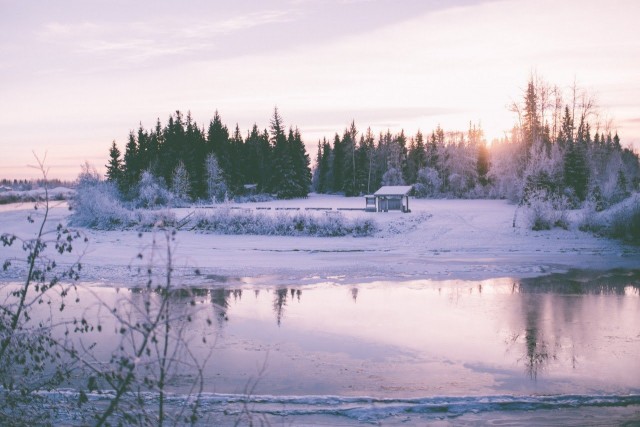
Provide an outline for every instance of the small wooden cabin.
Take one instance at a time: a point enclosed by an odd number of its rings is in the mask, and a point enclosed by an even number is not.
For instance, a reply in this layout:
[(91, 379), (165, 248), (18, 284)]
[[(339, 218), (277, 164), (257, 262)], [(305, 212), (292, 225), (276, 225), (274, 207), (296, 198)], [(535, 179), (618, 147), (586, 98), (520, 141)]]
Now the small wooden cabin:
[(371, 212), (377, 212), (400, 211), (406, 213), (410, 212), (409, 205), (409, 199), (408, 195), (412, 188), (412, 186), (384, 186), (382, 187), (372, 195), (365, 196), (365, 210)]

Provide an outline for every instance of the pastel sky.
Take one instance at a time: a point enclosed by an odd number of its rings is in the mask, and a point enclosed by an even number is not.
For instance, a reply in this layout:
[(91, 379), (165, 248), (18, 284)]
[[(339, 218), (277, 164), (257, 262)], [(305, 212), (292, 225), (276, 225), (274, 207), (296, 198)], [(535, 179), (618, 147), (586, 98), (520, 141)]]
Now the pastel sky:
[(298, 126), (313, 158), (318, 139), (341, 131), (354, 119), (359, 129), (429, 132), (439, 124), (447, 130), (467, 130), (470, 121), (481, 124), (489, 140), (503, 135), (517, 119), (506, 107), (520, 97), (532, 71), (549, 82), (567, 88), (575, 81), (596, 97), (604, 121), (611, 118), (624, 144), (640, 149), (640, 0), (455, 0), (197, 0), (181, 2), (162, 0), (0, 0), (0, 178), (38, 177), (37, 172), (27, 166), (35, 163), (33, 154), (46, 155), (51, 177), (74, 179), (85, 160), (103, 172), (110, 144), (114, 139), (123, 149), (128, 133), (140, 124), (151, 129), (159, 117), (164, 122), (175, 109), (191, 113), (200, 126), (206, 126), (217, 108), (229, 128), (238, 123), (244, 133), (255, 121), (261, 129), (267, 127), (275, 105), (287, 124)]

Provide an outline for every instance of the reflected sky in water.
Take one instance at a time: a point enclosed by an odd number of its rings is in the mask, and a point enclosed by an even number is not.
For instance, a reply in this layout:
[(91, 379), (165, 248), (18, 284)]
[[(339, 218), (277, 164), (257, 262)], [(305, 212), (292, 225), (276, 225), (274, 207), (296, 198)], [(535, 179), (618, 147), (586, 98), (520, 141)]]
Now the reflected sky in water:
[[(333, 394), (386, 397), (446, 395), (637, 393), (640, 389), (640, 272), (577, 272), (516, 281), (506, 278), (478, 281), (439, 281), (381, 282), (353, 285), (326, 283), (296, 287), (242, 285), (230, 287), (217, 286), (175, 293), (172, 304), (177, 312), (190, 312), (192, 300), (196, 307), (187, 328), (194, 353), (205, 355), (213, 348), (212, 356), (205, 368), (206, 390), (227, 393), (242, 392), (249, 379), (257, 377), (262, 365), (257, 393), (295, 395)], [(122, 313), (143, 303), (145, 290), (94, 287), (81, 291), (81, 305), (67, 312), (101, 317), (105, 331), (115, 330), (107, 310), (94, 301), (99, 298), (109, 306), (118, 305)], [(106, 332), (85, 336), (99, 341), (98, 351), (106, 358), (117, 341), (117, 333)], [(207, 336), (206, 344), (197, 338)]]

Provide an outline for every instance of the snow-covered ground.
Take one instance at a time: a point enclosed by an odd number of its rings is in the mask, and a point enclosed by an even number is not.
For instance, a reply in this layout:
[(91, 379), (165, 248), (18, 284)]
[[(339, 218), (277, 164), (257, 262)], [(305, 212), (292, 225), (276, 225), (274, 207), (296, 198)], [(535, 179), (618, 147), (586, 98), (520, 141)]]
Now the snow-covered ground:
[[(341, 215), (373, 217), (381, 230), (372, 237), (312, 237), (233, 235), (208, 234), (184, 228), (178, 232), (176, 239), (176, 271), (184, 274), (186, 282), (215, 278), (226, 281), (235, 279), (252, 282), (263, 279), (297, 283), (332, 281), (371, 281), (381, 279), (447, 278), (480, 279), (495, 277), (528, 277), (575, 268), (603, 269), (620, 268), (638, 268), (640, 264), (640, 249), (573, 229), (568, 230), (532, 231), (526, 227), (524, 211), (503, 200), (446, 200), (410, 199), (411, 213), (370, 213), (362, 211), (341, 210)], [(115, 231), (84, 230), (89, 240), (83, 259), (83, 279), (95, 282), (121, 280), (131, 274), (128, 267), (151, 242), (151, 232)], [(249, 209), (272, 207), (262, 212), (281, 212), (275, 208), (332, 208), (334, 212), (339, 208), (364, 208), (364, 199), (312, 194), (305, 199), (224, 205)], [(34, 209), (30, 203), (0, 206), (0, 231), (28, 237), (34, 233), (36, 224), (29, 224), (25, 219)], [(51, 226), (65, 221), (70, 212), (65, 202), (53, 202), (50, 218)], [(215, 209), (211, 206), (176, 209), (177, 216), (184, 217), (193, 211)], [(18, 248), (2, 248), (2, 256), (19, 255)], [(196, 268), (205, 274), (199, 279), (192, 273)], [(332, 213), (308, 210), (318, 215), (336, 215)]]
[(69, 199), (75, 192), (76, 190), (65, 187), (57, 187), (46, 190), (42, 187), (24, 191), (20, 190), (4, 189), (0, 192), (0, 198), (16, 198), (20, 200), (41, 199), (48, 193), (49, 198), (54, 199)]
[[(410, 200), (411, 213), (370, 213), (354, 210), (340, 210), (342, 216), (374, 218), (380, 230), (372, 237), (296, 237), (207, 234), (184, 227), (176, 235), (174, 264), (181, 284), (265, 289), (267, 316), (272, 316), (272, 290), (285, 284), (304, 291), (303, 302), (315, 303), (323, 309), (311, 312), (310, 321), (305, 321), (292, 303), (282, 327), (269, 318), (274, 334), (263, 337), (252, 316), (244, 319), (238, 303), (234, 303), (225, 334), (216, 350), (213, 366), (221, 372), (208, 385), (227, 393), (234, 381), (245, 384), (250, 373), (243, 369), (266, 359), (266, 349), (271, 349), (269, 374), (262, 378), (260, 402), (251, 407), (259, 414), (267, 414), (272, 424), (313, 425), (355, 425), (380, 423), (386, 425), (479, 425), (496, 424), (583, 425), (586, 418), (594, 425), (614, 420), (619, 423), (638, 420), (638, 394), (624, 395), (637, 384), (633, 376), (606, 379), (614, 386), (596, 389), (605, 396), (591, 396), (590, 380), (569, 382), (566, 378), (579, 375), (574, 368), (552, 378), (555, 358), (543, 394), (529, 393), (544, 381), (530, 382), (519, 397), (506, 377), (527, 382), (519, 353), (504, 351), (504, 337), (522, 332), (528, 312), (517, 295), (501, 306), (491, 297), (491, 286), (487, 285), (482, 297), (464, 299), (483, 304), (467, 306), (435, 288), (420, 284), (418, 293), (446, 306), (441, 313), (461, 317), (459, 335), (452, 333), (441, 346), (423, 330), (418, 340), (410, 326), (415, 319), (406, 307), (414, 307), (414, 313), (439, 313), (412, 294), (395, 305), (385, 287), (401, 288), (396, 282), (413, 280), (521, 278), (578, 268), (585, 269), (640, 268), (640, 249), (575, 230), (530, 231), (526, 226), (526, 212), (503, 200)], [(102, 231), (83, 229), (88, 241), (86, 248), (79, 241), (75, 248), (83, 252), (81, 278), (91, 292), (115, 292), (108, 287), (137, 286), (145, 281), (136, 277), (137, 254), (148, 251), (154, 232)], [(367, 325), (351, 334), (326, 307), (321, 290), (342, 287), (330, 283), (357, 283), (360, 290), (357, 308), (366, 308), (366, 299), (379, 293), (389, 305), (374, 306), (374, 314), (387, 307), (394, 316), (382, 315), (390, 330), (367, 326), (372, 316), (359, 318)], [(363, 208), (364, 199), (312, 194), (306, 199), (175, 209), (177, 217), (185, 218), (194, 211), (225, 208), (258, 209), (275, 214), (277, 208), (332, 208), (332, 214), (309, 209), (316, 215), (337, 215), (337, 208)], [(634, 326), (628, 326), (626, 335), (617, 330), (603, 337), (606, 343), (591, 347), (595, 341), (583, 337), (575, 315), (560, 316), (568, 326), (557, 333), (559, 343), (576, 327), (576, 346), (586, 349), (579, 369), (587, 370), (591, 360), (613, 348), (632, 360), (637, 348)], [(13, 233), (25, 238), (34, 237), (43, 209), (34, 212), (32, 203), (0, 205), (0, 233)], [(332, 378), (333, 385), (358, 386), (362, 389), (324, 397), (298, 390), (303, 378), (290, 372), (303, 372), (308, 380)], [(231, 410), (229, 417), (221, 415), (218, 425), (235, 425), (238, 419), (232, 404), (219, 403), (234, 396), (211, 394), (208, 411)], [(405, 336), (410, 348), (423, 342), (428, 352), (394, 352), (399, 346), (371, 346), (378, 338), (395, 340)], [(67, 202), (52, 202), (47, 229), (51, 230), (70, 215)], [(0, 248), (0, 261), (14, 257), (25, 259), (20, 245)], [(453, 296), (482, 285), (448, 281)], [(22, 276), (17, 262), (6, 272), (0, 272), (0, 280), (10, 282)], [(492, 336), (499, 356), (487, 354), (489, 339), (464, 339), (465, 334)], [(331, 300), (332, 311), (348, 304), (348, 316), (355, 305), (346, 291), (346, 302)], [(468, 309), (499, 327), (474, 325)], [(421, 378), (430, 388), (416, 388), (416, 399), (409, 395), (414, 378)], [(444, 349), (453, 352), (460, 346), (472, 348), (460, 356), (441, 358)], [(373, 356), (371, 347), (391, 351), (389, 358)], [(327, 325), (334, 316), (335, 329), (317, 331), (316, 325)], [(516, 320), (506, 321), (502, 314), (511, 312), (504, 307), (517, 311)], [(599, 299), (587, 310), (576, 310), (591, 319), (591, 307), (602, 306)], [(625, 312), (635, 314), (636, 297), (625, 299), (632, 308)], [(345, 346), (362, 350), (355, 356), (343, 352)], [(611, 366), (624, 369), (619, 353)], [(73, 262), (76, 255), (64, 254), (60, 261)], [(306, 349), (303, 339), (315, 340), (322, 339)], [(481, 356), (490, 359), (482, 364), (470, 363)], [(599, 372), (609, 372), (609, 365), (601, 362)], [(611, 408), (602, 404), (607, 398), (616, 402)], [(595, 301), (589, 294), (581, 302)], [(213, 368), (207, 371), (212, 377), (218, 373)], [(249, 312), (262, 316), (253, 306)], [(26, 221), (33, 214), (35, 223)]]

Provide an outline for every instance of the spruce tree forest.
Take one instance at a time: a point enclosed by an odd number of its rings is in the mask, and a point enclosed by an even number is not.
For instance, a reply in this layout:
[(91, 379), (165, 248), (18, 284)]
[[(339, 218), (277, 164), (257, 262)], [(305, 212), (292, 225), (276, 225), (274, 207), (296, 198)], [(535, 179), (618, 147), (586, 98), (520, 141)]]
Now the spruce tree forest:
[(244, 136), (238, 126), (230, 133), (217, 111), (206, 129), (178, 111), (169, 117), (165, 126), (158, 120), (154, 129), (131, 131), (123, 155), (114, 141), (110, 147), (106, 178), (117, 185), (123, 199), (136, 199), (143, 183), (152, 180), (185, 200), (220, 201), (250, 193), (266, 193), (281, 198), (305, 197), (311, 191), (355, 196), (373, 193), (382, 185), (412, 185), (415, 197), (507, 198), (515, 202), (527, 203), (531, 198), (560, 201), (575, 208), (590, 200), (599, 211), (640, 189), (640, 164), (637, 152), (623, 146), (619, 136), (608, 123), (604, 123), (592, 97), (585, 91), (576, 87), (564, 90), (531, 76), (521, 101), (510, 106), (518, 121), (506, 136), (487, 145), (481, 125), (470, 124), (466, 131), (446, 131), (439, 126), (426, 134), (419, 131), (409, 137), (404, 131), (394, 134), (388, 131), (374, 135), (370, 128), (361, 132), (353, 121), (341, 134), (317, 142), (313, 172), (299, 129), (292, 127), (287, 130), (276, 107), (268, 129), (260, 130), (255, 124)]
[(137, 133), (131, 132), (122, 157), (117, 145), (113, 142), (109, 151), (109, 162), (107, 166), (107, 180), (117, 183), (124, 199), (136, 198), (140, 183), (149, 180), (149, 176), (181, 197), (192, 200), (205, 199), (221, 201), (225, 198), (243, 194), (246, 185), (259, 192), (276, 194), (278, 198), (307, 197), (311, 184), (310, 160), (303, 143), (298, 129), (290, 128), (287, 135), (281, 116), (275, 108), (269, 131), (260, 131), (255, 124), (244, 139), (237, 125), (232, 134), (216, 112), (206, 132), (193, 121), (190, 114), (185, 117), (178, 111), (170, 116), (164, 128), (158, 119), (155, 129), (149, 131), (140, 126)]

